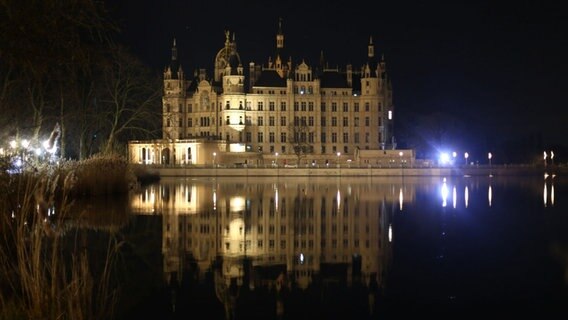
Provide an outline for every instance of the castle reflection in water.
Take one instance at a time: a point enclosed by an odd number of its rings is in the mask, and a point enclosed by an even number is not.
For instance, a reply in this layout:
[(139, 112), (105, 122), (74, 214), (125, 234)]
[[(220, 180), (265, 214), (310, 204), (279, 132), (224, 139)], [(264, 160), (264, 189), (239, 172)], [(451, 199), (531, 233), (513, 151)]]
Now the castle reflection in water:
[(284, 275), (299, 288), (308, 288), (316, 278), (325, 281), (340, 281), (350, 286), (356, 280), (367, 286), (372, 281), (381, 286), (391, 259), (392, 229), (391, 224), (393, 212), (402, 209), (403, 201), (414, 201), (414, 184), (403, 184), (400, 178), (376, 180), (355, 178), (351, 184), (336, 178), (249, 178), (215, 178), (199, 180), (179, 179), (163, 179), (160, 184), (149, 186), (131, 200), (134, 213), (161, 216), (163, 233), (162, 247), (165, 281), (180, 280), (191, 262), (197, 264), (202, 277), (207, 270), (217, 269), (220, 281), (227, 287), (232, 283), (253, 287), (274, 285), (279, 275)]

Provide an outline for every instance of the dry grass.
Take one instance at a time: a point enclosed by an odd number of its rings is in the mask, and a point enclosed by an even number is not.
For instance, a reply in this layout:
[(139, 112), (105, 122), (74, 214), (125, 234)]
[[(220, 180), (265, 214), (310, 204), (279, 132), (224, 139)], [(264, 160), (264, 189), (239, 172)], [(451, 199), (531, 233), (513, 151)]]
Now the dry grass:
[(4, 167), (0, 173), (0, 319), (112, 319), (117, 291), (111, 283), (113, 265), (121, 245), (111, 235), (106, 241), (106, 249), (101, 252), (89, 247), (89, 238), (86, 230), (65, 227), (70, 218), (69, 209), (72, 197), (124, 192), (128, 192), (131, 183), (126, 162), (115, 158), (110, 159), (94, 158), (82, 163), (66, 163), (55, 168), (18, 174), (7, 174)]

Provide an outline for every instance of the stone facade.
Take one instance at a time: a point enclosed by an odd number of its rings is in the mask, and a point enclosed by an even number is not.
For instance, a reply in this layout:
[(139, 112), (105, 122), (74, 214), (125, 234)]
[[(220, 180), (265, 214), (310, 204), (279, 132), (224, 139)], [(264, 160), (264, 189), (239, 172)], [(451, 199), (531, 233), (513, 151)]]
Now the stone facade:
[(295, 64), (285, 52), (284, 35), (280, 24), (276, 38), (276, 52), (264, 65), (250, 62), (246, 71), (241, 60), (234, 34), (225, 33), (225, 43), (215, 57), (213, 73), (210, 77), (204, 69), (196, 70), (191, 77), (186, 74), (178, 60), (176, 41), (174, 39), (171, 62), (164, 72), (163, 115), (163, 139), (154, 141), (133, 141), (129, 143), (129, 155), (132, 162), (174, 165), (211, 163), (225, 160), (238, 163), (265, 164), (273, 161), (283, 164), (321, 164), (338, 161), (352, 161), (358, 150), (388, 150), (396, 149), (393, 132), (393, 109), (391, 84), (387, 74), (384, 58), (377, 59), (372, 37), (367, 45), (367, 61), (357, 68), (349, 64), (342, 68), (330, 68), (322, 55), (318, 64), (311, 65), (304, 61)]

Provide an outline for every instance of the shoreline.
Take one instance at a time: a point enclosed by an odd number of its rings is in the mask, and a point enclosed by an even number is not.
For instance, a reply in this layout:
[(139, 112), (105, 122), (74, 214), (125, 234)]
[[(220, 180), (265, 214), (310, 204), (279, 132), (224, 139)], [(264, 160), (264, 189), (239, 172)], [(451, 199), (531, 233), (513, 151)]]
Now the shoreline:
[(276, 177), (283, 176), (351, 176), (355, 177), (374, 176), (382, 176), (386, 177), (391, 176), (505, 176), (542, 175), (546, 174), (565, 175), (568, 171), (568, 167), (561, 167), (557, 166), (548, 168), (531, 166), (474, 166), (452, 167), (423, 167), (419, 168), (407, 167), (327, 167), (319, 168), (315, 167), (301, 168), (271, 167), (216, 167), (180, 166), (176, 167), (166, 166), (158, 166), (138, 165), (150, 174), (162, 177), (192, 177), (215, 176), (231, 176), (235, 177), (256, 176)]

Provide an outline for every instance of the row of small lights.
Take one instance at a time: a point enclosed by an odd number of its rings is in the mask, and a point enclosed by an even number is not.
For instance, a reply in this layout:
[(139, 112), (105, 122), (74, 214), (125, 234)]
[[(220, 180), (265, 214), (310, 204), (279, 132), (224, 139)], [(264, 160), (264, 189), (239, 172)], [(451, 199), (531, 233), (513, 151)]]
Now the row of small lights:
[[(441, 153), (440, 156), (440, 160), (444, 163), (450, 162), (449, 161), (449, 155), (446, 153)], [(546, 165), (546, 160), (548, 156), (548, 155), (546, 151), (544, 151), (543, 156), (543, 161), (544, 159)], [(487, 156), (489, 161), (489, 164), (491, 164), (492, 154), (490, 151)], [(468, 152), (465, 152), (464, 155), (465, 161), (467, 165), (467, 160), (469, 156)], [(552, 162), (554, 158), (554, 152), (550, 150), (550, 158)], [(452, 155), (454, 159), (457, 157), (457, 152), (453, 151)], [(402, 152), (400, 154), (402, 157)]]
[[(41, 148), (30, 148), (30, 141), (24, 138), (21, 142), (21, 146), (24, 149), (28, 150), (32, 150), (36, 155), (40, 156), (42, 152)], [(48, 153), (53, 154), (56, 152), (56, 145), (49, 149), (49, 141), (48, 140), (44, 141), (43, 146)], [(11, 140), (9, 144), (11, 148), (15, 150), (18, 148), (18, 144), (16, 140)], [(0, 155), (4, 155), (6, 151), (2, 148), (0, 148)]]

